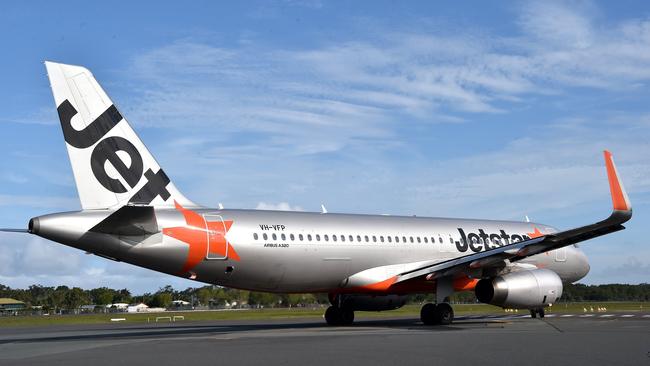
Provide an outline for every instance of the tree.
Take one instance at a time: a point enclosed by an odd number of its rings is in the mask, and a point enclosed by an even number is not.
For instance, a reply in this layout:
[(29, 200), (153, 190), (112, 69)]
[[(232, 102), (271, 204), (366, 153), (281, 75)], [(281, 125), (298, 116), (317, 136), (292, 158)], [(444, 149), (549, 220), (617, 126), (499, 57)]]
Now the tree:
[(116, 291), (105, 287), (96, 288), (89, 291), (92, 302), (97, 305), (108, 305), (113, 303), (113, 299), (115, 296)]
[(123, 289), (118, 291), (114, 294), (113, 301), (113, 303), (131, 303), (132, 301), (132, 296), (129, 290), (127, 289)]
[(213, 291), (211, 287), (210, 286), (206, 286), (199, 289), (196, 294), (199, 302), (202, 305), (209, 305), (211, 299), (212, 300), (213, 298)]
[(278, 304), (279, 300), (281, 300), (280, 296), (271, 293), (261, 292), (250, 292), (248, 298), (248, 304), (254, 306), (274, 306)]
[(163, 293), (157, 293), (153, 295), (147, 304), (148, 305), (152, 307), (159, 307), (166, 308), (170, 306), (172, 302), (172, 295), (169, 293), (161, 292)]
[(65, 294), (64, 303), (67, 309), (78, 313), (78, 309), (81, 305), (88, 304), (89, 300), (88, 294), (78, 287), (74, 287)]

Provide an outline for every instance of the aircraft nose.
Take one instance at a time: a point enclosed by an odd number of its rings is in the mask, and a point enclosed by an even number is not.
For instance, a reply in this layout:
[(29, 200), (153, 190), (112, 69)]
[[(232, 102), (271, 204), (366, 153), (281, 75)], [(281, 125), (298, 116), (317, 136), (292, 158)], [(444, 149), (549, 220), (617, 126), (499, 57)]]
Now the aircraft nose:
[(583, 278), (589, 273), (590, 269), (590, 265), (587, 257), (581, 250), (577, 249), (575, 251), (575, 268), (574, 268), (576, 275), (579, 279)]

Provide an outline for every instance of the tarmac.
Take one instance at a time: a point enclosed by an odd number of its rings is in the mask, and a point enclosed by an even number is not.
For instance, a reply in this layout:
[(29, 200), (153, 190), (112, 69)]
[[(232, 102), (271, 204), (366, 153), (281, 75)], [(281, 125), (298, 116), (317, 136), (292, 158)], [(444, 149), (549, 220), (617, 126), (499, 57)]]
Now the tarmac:
[(424, 326), (415, 318), (365, 318), (358, 312), (355, 325), (347, 327), (327, 327), (321, 319), (188, 322), (135, 324), (126, 323), (10, 328), (0, 327), (0, 365), (120, 365), (124, 364), (189, 366), (194, 365), (390, 365), (394, 366), (447, 364), (506, 365), (650, 365), (650, 314), (553, 314), (543, 319), (533, 319), (523, 315), (458, 317), (451, 326)]

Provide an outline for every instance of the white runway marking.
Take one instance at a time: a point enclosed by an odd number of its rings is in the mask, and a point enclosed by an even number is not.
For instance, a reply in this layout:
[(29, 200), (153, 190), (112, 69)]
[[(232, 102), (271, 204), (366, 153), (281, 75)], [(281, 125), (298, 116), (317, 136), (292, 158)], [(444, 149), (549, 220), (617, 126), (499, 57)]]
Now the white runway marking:
[(547, 314), (546, 317), (550, 317), (548, 318), (554, 317), (557, 315), (555, 314)]
[(621, 317), (626, 318), (633, 317), (636, 315), (630, 314), (624, 314), (626, 315), (621, 315)]
[(561, 317), (572, 317), (575, 315), (571, 314), (563, 314), (565, 315), (561, 315)]
[(643, 315), (644, 318), (650, 318), (650, 314), (646, 315)]
[(611, 317), (615, 316), (611, 314), (606, 314), (604, 315), (600, 315), (601, 318), (607, 317)]
[(592, 314), (583, 314), (585, 315), (581, 315), (579, 316), (585, 318), (588, 317), (593, 317), (596, 315)]

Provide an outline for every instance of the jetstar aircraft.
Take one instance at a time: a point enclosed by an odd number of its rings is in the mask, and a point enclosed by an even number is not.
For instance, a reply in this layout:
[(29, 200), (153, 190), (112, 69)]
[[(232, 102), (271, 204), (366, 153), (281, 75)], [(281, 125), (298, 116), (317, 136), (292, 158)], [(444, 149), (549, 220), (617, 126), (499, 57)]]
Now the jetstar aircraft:
[(29, 220), (26, 232), (107, 258), (202, 282), (247, 290), (289, 293), (328, 293), (332, 305), (325, 311), (325, 319), (329, 325), (347, 325), (353, 323), (354, 311), (383, 311), (401, 307), (410, 293), (435, 293), (436, 302), (425, 304), (421, 310), (421, 320), (425, 325), (451, 323), (454, 316), (452, 308), (445, 300), (454, 292), (474, 290), (479, 301), (507, 308), (529, 309), (533, 317), (544, 316), (544, 309), (562, 296), (563, 285), (584, 278), (590, 268), (586, 257), (576, 243), (625, 229), (623, 224), (632, 217), (632, 208), (609, 151), (605, 151), (605, 162), (614, 210), (607, 219), (594, 224), (562, 231), (540, 223), (487, 220), (244, 210), (201, 207), (181, 194), (89, 71), (83, 67), (45, 62), (81, 202), (81, 211), (49, 214)]

